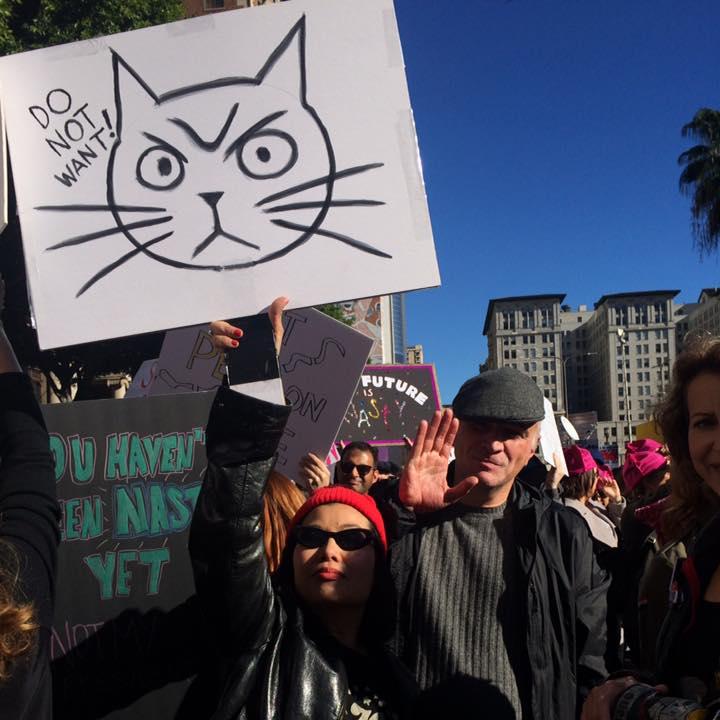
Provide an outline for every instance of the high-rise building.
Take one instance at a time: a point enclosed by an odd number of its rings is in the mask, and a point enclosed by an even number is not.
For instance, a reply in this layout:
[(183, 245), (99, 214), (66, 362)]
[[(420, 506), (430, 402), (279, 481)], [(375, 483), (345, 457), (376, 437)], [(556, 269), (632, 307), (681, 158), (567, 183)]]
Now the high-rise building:
[(558, 411), (565, 412), (564, 381), (564, 370), (562, 354), (561, 304), (565, 297), (564, 293), (543, 295), (521, 296), (492, 299), (489, 303), (483, 331), (488, 339), (488, 358), (487, 365), (489, 369), (507, 366), (513, 367), (531, 376)]
[(424, 355), (423, 346), (419, 344), (415, 344), (417, 345), (410, 346), (406, 348), (406, 364), (424, 364)]
[(584, 304), (577, 309), (561, 304), (565, 296), (561, 294), (523, 296), (493, 299), (489, 303), (483, 333), (488, 337), (488, 368), (512, 366), (532, 376), (556, 410), (568, 414), (596, 413), (598, 442), (607, 445), (619, 445), (621, 453), (625, 442), (634, 436), (636, 425), (651, 418), (653, 407), (669, 385), (671, 367), (677, 352), (678, 327), (685, 325), (694, 328), (704, 323), (709, 330), (716, 317), (720, 332), (720, 295), (707, 290), (696, 308), (686, 319), (674, 301), (679, 291), (674, 289), (603, 295), (590, 311)]
[(343, 302), (341, 306), (346, 315), (353, 323), (353, 328), (372, 338), (374, 342), (369, 355), (368, 364), (404, 364), (406, 360), (405, 354), (406, 340), (404, 295), (396, 294)]

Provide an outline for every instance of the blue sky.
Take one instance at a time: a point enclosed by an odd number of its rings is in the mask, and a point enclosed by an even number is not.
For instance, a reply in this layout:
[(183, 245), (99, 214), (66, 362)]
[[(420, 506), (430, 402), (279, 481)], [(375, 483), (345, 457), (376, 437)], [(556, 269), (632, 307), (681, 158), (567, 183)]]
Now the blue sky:
[(464, 379), (475, 373), (488, 352), (482, 329), (489, 298), (565, 291), (569, 305), (593, 304), (602, 294), (662, 288), (682, 290), (678, 300), (694, 302), (702, 288), (720, 286), (718, 258), (701, 259), (693, 248), (688, 199), (679, 193), (677, 156), (689, 145), (679, 131), (703, 105), (720, 108), (720, 2), (716, 0), (604, 0), (474, 0), (439, 3), (428, 0), (395, 0), (443, 284), (441, 288), (407, 294), (407, 342), (424, 344), (426, 361), (435, 362), (444, 402), (449, 402)]

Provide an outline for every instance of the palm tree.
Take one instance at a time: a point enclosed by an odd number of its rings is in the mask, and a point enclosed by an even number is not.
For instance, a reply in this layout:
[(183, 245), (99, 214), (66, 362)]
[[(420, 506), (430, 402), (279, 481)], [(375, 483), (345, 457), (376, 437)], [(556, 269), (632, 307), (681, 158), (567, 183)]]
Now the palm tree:
[(684, 167), (679, 180), (680, 190), (691, 197), (692, 227), (696, 246), (700, 252), (701, 256), (717, 250), (720, 243), (720, 111), (707, 108), (703, 108), (697, 111), (691, 122), (683, 126), (681, 135), (697, 140), (698, 144), (683, 152), (678, 159), (678, 163)]

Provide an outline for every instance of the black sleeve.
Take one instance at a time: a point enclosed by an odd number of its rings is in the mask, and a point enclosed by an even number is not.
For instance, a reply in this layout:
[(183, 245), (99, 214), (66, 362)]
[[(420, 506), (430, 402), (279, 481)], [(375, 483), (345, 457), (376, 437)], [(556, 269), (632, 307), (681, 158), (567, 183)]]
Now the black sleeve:
[(56, 551), (59, 540), (59, 509), (57, 504), (53, 464), (45, 424), (34, 396), (29, 378), (19, 373), (0, 374), (0, 518), (0, 537), (12, 544), (21, 553), (21, 567), (26, 569), (21, 578), (22, 590), (29, 599), (37, 600), (41, 624), (49, 625), (52, 619), (52, 604), (46, 601), (52, 598), (56, 561)]
[(274, 598), (265, 556), (261, 520), (265, 483), (274, 461), (274, 455), (291, 408), (261, 401), (220, 387), (212, 408), (206, 432), (208, 465), (192, 521), (189, 545), (197, 593), (208, 619), (215, 629), (220, 647), (232, 654), (263, 641), (273, 620)]

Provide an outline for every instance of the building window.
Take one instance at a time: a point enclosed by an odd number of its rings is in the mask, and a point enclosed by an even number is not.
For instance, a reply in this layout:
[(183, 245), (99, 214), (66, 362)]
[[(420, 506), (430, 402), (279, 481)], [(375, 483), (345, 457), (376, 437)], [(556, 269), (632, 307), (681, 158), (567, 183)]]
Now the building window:
[(515, 316), (514, 312), (508, 311), (502, 311), (502, 324), (504, 330), (515, 330)]
[(223, 9), (225, 5), (224, 0), (204, 0), (204, 9), (207, 10)]
[(667, 322), (667, 309), (665, 303), (655, 303), (654, 308), (655, 322)]
[(521, 321), (523, 329), (534, 329), (535, 325), (534, 316), (534, 312), (531, 310), (522, 310), (521, 313)]
[(540, 313), (541, 327), (552, 327), (552, 308), (541, 308)]

